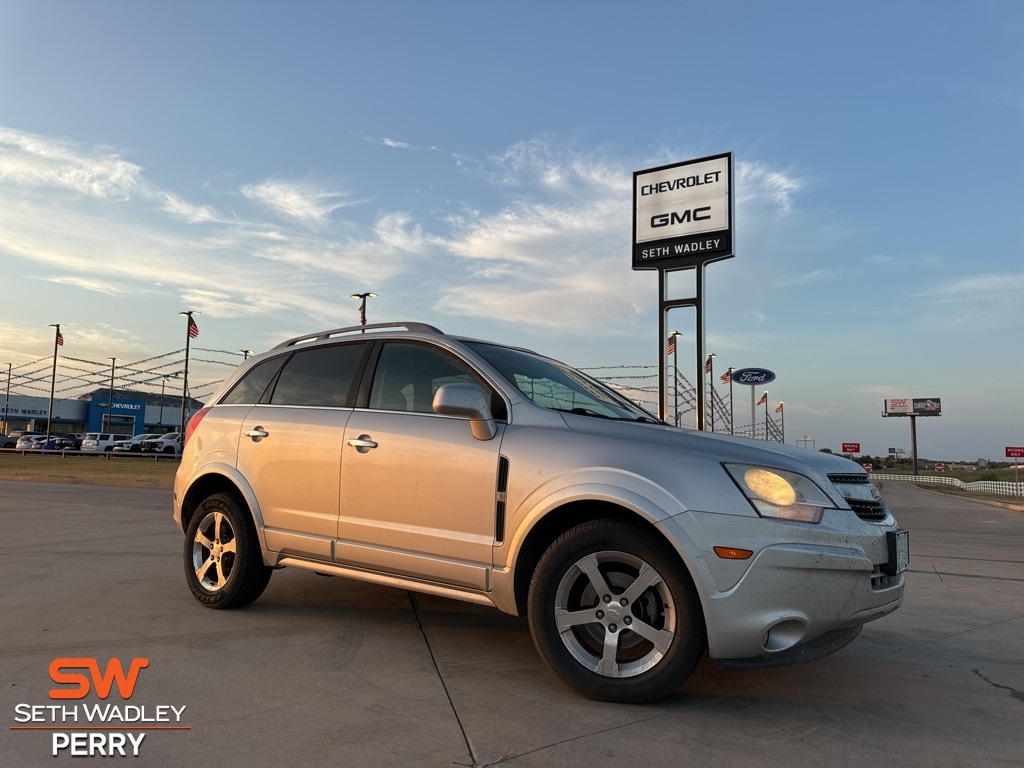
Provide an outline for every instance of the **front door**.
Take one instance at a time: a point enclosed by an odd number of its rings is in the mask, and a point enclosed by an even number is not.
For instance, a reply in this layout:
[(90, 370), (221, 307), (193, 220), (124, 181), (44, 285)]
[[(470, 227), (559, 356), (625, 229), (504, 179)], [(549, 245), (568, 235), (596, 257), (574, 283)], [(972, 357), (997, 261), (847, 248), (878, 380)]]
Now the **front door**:
[(436, 415), (432, 409), (433, 395), (441, 384), (469, 381), (490, 393), (485, 383), (469, 372), (464, 363), (438, 350), (411, 343), (386, 343), (380, 354), (366, 408), (356, 408), (347, 424), (343, 449), (340, 515), (334, 556), (339, 562), (454, 585), (488, 591), (492, 547), (495, 537), (497, 471), (503, 424), (494, 438), (483, 442), (474, 438), (468, 419)]

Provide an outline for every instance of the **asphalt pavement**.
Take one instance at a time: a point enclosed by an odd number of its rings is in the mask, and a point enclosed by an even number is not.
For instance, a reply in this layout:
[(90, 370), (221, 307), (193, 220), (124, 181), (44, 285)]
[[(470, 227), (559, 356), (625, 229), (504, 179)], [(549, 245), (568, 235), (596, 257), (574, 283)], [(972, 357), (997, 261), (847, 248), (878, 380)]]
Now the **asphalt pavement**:
[[(134, 765), (280, 766), (293, 764), (347, 766), (777, 766), (818, 768), (823, 765), (1022, 766), (1024, 758), (1024, 514), (932, 494), (888, 481), (882, 491), (903, 526), (910, 530), (912, 555), (905, 602), (899, 611), (867, 626), (859, 638), (833, 657), (803, 666), (748, 672), (720, 670), (706, 658), (679, 692), (654, 705), (632, 706), (587, 701), (570, 692), (544, 667), (533, 647), (526, 621), (473, 605), (289, 569), (277, 572), (259, 602), (237, 611), (210, 611), (194, 601), (182, 577), (182, 537), (172, 523), (169, 491), (0, 481), (0, 711), (7, 727), (0, 739), (0, 766), (53, 765), (54, 734), (75, 729), (46, 715), (26, 723), (32, 706), (115, 704), (171, 715), (163, 724), (134, 724), (132, 734), (146, 733)], [(102, 671), (110, 659), (148, 658), (129, 701), (113, 692), (109, 699), (50, 700), (50, 664), (59, 658), (96, 659)], [(71, 756), (70, 747), (60, 750), (57, 760), (90, 760)]]

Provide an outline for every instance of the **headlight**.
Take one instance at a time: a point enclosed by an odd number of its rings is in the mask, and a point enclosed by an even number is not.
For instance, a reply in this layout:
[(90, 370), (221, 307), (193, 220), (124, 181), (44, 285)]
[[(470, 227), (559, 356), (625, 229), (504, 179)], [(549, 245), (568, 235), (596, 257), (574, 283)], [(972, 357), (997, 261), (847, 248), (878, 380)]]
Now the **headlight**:
[(820, 523), (823, 508), (834, 508), (833, 502), (813, 481), (802, 475), (784, 470), (751, 465), (727, 464), (723, 466), (743, 492), (760, 516), (809, 523)]

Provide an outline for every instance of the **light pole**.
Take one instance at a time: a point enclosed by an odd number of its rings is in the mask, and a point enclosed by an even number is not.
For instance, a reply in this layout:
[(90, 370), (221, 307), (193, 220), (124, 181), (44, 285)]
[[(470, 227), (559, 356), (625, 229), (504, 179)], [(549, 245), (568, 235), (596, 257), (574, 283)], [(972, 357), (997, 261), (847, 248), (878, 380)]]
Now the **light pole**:
[(8, 372), (3, 423), (4, 425), (3, 434), (8, 434), (9, 428), (9, 402), (11, 378), (12, 367), (12, 363), (8, 363)]
[(159, 420), (158, 425), (162, 430), (163, 426), (164, 399), (166, 382), (170, 376), (164, 375), (161, 384), (161, 394), (160, 401)]
[(101, 429), (101, 432), (105, 431), (113, 434), (111, 418), (112, 414), (113, 391), (114, 383), (114, 378), (116, 361), (122, 358), (117, 357), (110, 357), (111, 363), (111, 368), (110, 381), (108, 393), (107, 420), (107, 426), (106, 430)]
[(677, 331), (671, 331), (669, 334), (668, 350), (673, 357), (674, 373), (674, 419), (676, 428), (680, 426), (679, 399), (679, 386), (677, 338), (683, 335)]
[(246, 349), (240, 349), (239, 352), (243, 354), (243, 362), (246, 361), (249, 355), (254, 354), (254, 351)]
[(377, 297), (378, 295), (372, 292), (366, 292), (362, 293), (355, 293), (351, 295), (351, 297), (360, 300), (359, 312), (360, 314), (360, 324), (364, 326), (367, 324), (366, 309), (366, 301), (367, 297)]
[(708, 353), (705, 367), (705, 374), (709, 374), (708, 378), (710, 389), (710, 409), (711, 431), (715, 432), (714, 398), (715, 392), (713, 380), (713, 359), (716, 355), (713, 353)]
[(58, 347), (64, 344), (63, 336), (60, 331), (60, 324), (52, 324), (48, 327), (55, 327), (55, 339), (53, 365), (51, 379), (51, 388), (47, 416), (47, 420), (46, 443), (48, 443), (51, 435), (52, 417), (56, 369), (57, 365)]

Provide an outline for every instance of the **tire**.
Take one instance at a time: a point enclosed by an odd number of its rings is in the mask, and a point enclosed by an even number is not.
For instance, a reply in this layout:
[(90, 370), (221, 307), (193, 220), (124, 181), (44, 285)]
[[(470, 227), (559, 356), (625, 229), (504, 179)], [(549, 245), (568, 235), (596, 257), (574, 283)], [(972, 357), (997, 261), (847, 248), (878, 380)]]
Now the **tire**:
[(201, 502), (194, 513), (187, 528), (184, 549), (184, 569), (189, 588), (198, 601), (209, 608), (225, 609), (245, 606), (256, 600), (266, 588), (273, 569), (264, 565), (259, 540), (253, 523), (239, 498), (233, 494), (219, 493), (208, 497)]
[(175, 449), (171, 446), (167, 446), (162, 449), (163, 453), (167, 454), (171, 454), (175, 453)]
[(141, 452), (141, 448), (138, 444), (134, 444), (129, 447), (129, 452)]
[(529, 584), (528, 611), (531, 633), (543, 661), (569, 686), (587, 698), (626, 703), (645, 703), (661, 698), (676, 690), (692, 673), (706, 648), (706, 630), (701, 607), (693, 582), (679, 558), (664, 542), (620, 520), (596, 520), (574, 527), (557, 539), (542, 556)]

